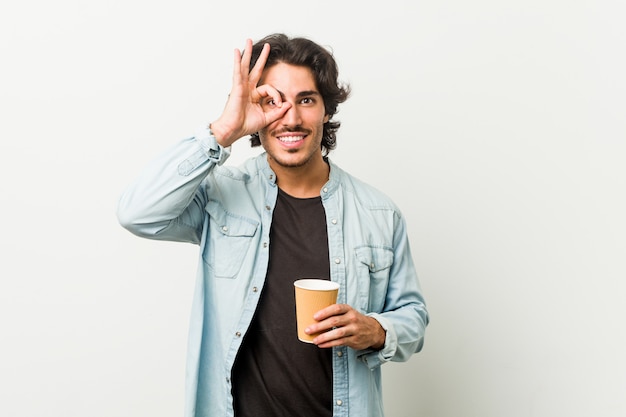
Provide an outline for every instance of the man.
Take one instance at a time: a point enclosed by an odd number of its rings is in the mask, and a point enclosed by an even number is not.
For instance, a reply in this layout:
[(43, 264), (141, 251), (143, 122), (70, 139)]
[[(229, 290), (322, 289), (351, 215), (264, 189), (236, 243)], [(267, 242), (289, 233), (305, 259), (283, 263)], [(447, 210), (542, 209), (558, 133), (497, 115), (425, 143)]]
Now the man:
[[(275, 34), (254, 44), (249, 39), (243, 52), (235, 50), (232, 88), (222, 115), (190, 139), (183, 140), (147, 167), (121, 198), (117, 214), (123, 227), (142, 237), (197, 243), (200, 247), (198, 278), (192, 313), (187, 367), (186, 417), (313, 416), (379, 417), (383, 415), (380, 366), (387, 361), (404, 361), (421, 349), (428, 316), (411, 257), (405, 222), (397, 207), (384, 195), (341, 170), (326, 157), (334, 147), (339, 122), (331, 121), (339, 104), (347, 99), (350, 90), (338, 83), (337, 66), (330, 52), (309, 40)], [(307, 333), (323, 332), (310, 345), (297, 340), (293, 281), (303, 277), (320, 277), (340, 283), (338, 303), (314, 314)], [(235, 140), (251, 135), (252, 146), (261, 144), (265, 152), (236, 168), (223, 165)]]

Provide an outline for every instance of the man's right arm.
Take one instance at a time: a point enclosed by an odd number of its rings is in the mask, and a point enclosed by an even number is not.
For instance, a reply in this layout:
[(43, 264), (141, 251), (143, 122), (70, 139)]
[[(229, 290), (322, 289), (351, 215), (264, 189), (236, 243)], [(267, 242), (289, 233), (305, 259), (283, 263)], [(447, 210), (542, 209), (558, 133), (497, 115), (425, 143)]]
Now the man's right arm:
[[(258, 131), (283, 116), (290, 106), (287, 102), (283, 103), (279, 92), (270, 85), (258, 86), (270, 49), (269, 44), (265, 44), (254, 67), (250, 69), (251, 56), (253, 47), (252, 41), (248, 38), (243, 54), (237, 48), (234, 55), (233, 84), (222, 115), (210, 125), (214, 131), (208, 128), (195, 137), (180, 143), (152, 163), (122, 196), (118, 208), (118, 219), (123, 226), (139, 236), (156, 239), (194, 242), (199, 243), (201, 235), (206, 201), (202, 181), (215, 166), (223, 163), (228, 156), (227, 148), (237, 140)], [(268, 109), (263, 106), (262, 101), (272, 99), (278, 105)]]
[(143, 170), (139, 176), (124, 192), (119, 200), (117, 214), (121, 225), (138, 236), (154, 239), (199, 243), (204, 219), (204, 209), (207, 199), (202, 182), (215, 167), (222, 164), (229, 156), (229, 150), (219, 145), (208, 129), (203, 129), (194, 137), (180, 142), (154, 160)]

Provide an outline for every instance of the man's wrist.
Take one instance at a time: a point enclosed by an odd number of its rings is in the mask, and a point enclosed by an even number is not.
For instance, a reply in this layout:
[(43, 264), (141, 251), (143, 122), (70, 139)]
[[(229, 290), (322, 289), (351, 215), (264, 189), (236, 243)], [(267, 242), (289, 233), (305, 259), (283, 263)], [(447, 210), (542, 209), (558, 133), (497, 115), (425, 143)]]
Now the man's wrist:
[(376, 334), (374, 344), (372, 344), (371, 348), (375, 350), (379, 350), (383, 349), (385, 344), (386, 338), (386, 332), (384, 328), (382, 326), (379, 321), (372, 317), (370, 318), (375, 322), (375, 326), (377, 327), (375, 334)]
[(231, 146), (234, 141), (230, 140), (230, 133), (217, 121), (209, 124), (208, 127), (210, 134), (214, 137), (218, 144), (225, 148)]

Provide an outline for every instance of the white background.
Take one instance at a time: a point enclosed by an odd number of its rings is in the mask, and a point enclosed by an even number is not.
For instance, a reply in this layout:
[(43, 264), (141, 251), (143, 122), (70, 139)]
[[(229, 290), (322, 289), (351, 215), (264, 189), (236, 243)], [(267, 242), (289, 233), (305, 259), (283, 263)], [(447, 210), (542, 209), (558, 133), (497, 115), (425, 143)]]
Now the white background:
[[(424, 351), (403, 364), (387, 364), (384, 369), (386, 408), (390, 417), (624, 416), (626, 412), (625, 306), (626, 282), (626, 120), (626, 6), (622, 0), (464, 1), (307, 2), (109, 1), (33, 0), (0, 5), (0, 207), (2, 218), (0, 255), (0, 415), (10, 417), (182, 416), (186, 337), (196, 263), (196, 246), (141, 240), (120, 228), (115, 217), (116, 200), (124, 187), (151, 157), (219, 115), (230, 87), (233, 49), (273, 31), (306, 36), (332, 48), (340, 64), (341, 78), (352, 85), (354, 95), (341, 107), (338, 149), (330, 156), (342, 167), (387, 192), (403, 210), (408, 220), (415, 260), (431, 315)], [(235, 146), (232, 164), (253, 153), (243, 141)]]

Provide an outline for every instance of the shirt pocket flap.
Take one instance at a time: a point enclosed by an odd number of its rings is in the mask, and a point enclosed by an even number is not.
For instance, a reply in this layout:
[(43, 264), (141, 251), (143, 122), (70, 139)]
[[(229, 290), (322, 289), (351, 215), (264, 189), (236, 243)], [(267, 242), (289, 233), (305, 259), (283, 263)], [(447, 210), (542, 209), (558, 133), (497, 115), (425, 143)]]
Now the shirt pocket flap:
[(219, 203), (215, 201), (210, 201), (206, 204), (205, 209), (214, 223), (222, 234), (226, 236), (236, 237), (241, 236), (253, 236), (258, 228), (258, 223), (248, 218), (231, 213), (223, 209)]
[(379, 247), (363, 246), (355, 249), (356, 256), (357, 260), (366, 265), (372, 273), (384, 270), (391, 267), (393, 263), (393, 252), (390, 248)]

